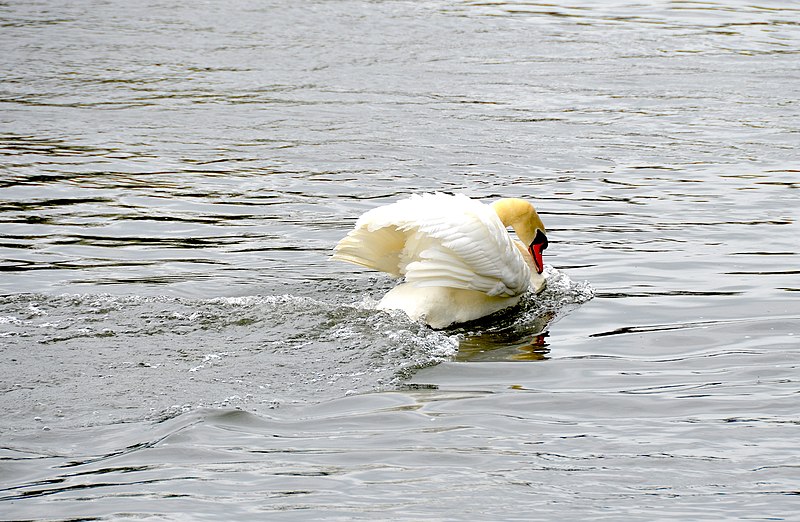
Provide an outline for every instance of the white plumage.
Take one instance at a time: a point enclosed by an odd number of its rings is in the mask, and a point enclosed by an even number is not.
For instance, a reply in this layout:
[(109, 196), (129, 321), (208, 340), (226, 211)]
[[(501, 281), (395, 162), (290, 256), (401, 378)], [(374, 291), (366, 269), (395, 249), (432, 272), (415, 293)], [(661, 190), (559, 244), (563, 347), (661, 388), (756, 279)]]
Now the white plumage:
[(437, 328), (475, 319), (515, 304), (528, 289), (541, 290), (545, 280), (532, 268), (532, 259), (525, 246), (513, 241), (494, 208), (465, 196), (436, 193), (415, 195), (392, 204), (370, 210), (360, 217), (351, 232), (336, 245), (333, 258), (389, 273), (395, 277), (404, 277), (404, 282), (393, 289), (379, 303), (379, 308), (404, 310), (412, 319), (424, 321)]

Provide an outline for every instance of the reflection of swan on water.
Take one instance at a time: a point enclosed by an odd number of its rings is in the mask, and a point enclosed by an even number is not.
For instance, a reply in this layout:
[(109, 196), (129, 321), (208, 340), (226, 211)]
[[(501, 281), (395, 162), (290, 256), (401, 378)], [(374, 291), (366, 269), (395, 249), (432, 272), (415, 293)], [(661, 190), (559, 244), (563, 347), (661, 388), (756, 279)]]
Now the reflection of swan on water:
[(549, 349), (546, 341), (549, 326), (556, 316), (554, 312), (548, 312), (522, 324), (508, 322), (490, 325), (487, 329), (474, 332), (458, 332), (461, 336), (458, 353), (453, 360), (465, 362), (514, 360), (519, 361), (531, 361), (548, 359)]

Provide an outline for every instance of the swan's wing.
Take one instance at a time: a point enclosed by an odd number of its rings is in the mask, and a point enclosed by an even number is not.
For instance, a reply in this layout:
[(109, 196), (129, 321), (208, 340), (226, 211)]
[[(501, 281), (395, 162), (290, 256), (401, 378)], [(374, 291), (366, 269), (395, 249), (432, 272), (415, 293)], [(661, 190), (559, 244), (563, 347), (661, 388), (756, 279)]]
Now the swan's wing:
[[(336, 245), (332, 258), (388, 273), (396, 278), (402, 275), (400, 269), (400, 256), (405, 246), (408, 234), (395, 225), (387, 224), (376, 228), (370, 225), (371, 217), (369, 211), (358, 220), (354, 229)], [(379, 207), (383, 209), (388, 207)]]
[(463, 196), (455, 196), (446, 201), (436, 201), (425, 221), (420, 223), (415, 234), (407, 243), (404, 255), (408, 261), (404, 272), (407, 282), (420, 286), (442, 286), (480, 291), (492, 296), (512, 296), (521, 294), (529, 287), (530, 271), (505, 228), (491, 207)]
[(439, 286), (476, 290), (495, 296), (516, 296), (527, 290), (530, 279), (530, 270), (494, 211), (488, 206), (461, 195), (425, 194), (408, 198), (367, 212), (357, 222), (355, 228), (336, 246), (334, 258), (389, 273), (395, 276), (405, 276), (407, 282), (419, 286)]

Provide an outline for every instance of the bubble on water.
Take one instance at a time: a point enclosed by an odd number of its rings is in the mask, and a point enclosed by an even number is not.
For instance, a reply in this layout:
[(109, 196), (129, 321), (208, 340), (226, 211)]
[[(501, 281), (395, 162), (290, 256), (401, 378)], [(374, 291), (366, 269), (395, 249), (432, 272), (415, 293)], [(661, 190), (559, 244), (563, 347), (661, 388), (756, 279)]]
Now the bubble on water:
[(28, 311), (30, 312), (31, 316), (40, 316), (47, 315), (47, 311), (41, 309), (38, 305), (34, 303), (30, 303), (28, 307)]

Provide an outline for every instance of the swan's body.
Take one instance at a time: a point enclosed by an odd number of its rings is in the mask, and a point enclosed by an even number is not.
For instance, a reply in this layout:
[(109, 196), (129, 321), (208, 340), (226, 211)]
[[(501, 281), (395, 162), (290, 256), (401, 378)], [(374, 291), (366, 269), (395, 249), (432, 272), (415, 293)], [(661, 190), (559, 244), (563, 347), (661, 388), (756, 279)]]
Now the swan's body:
[[(517, 304), (524, 293), (530, 290), (537, 292), (544, 288), (545, 281), (542, 275), (541, 251), (547, 246), (544, 227), (531, 204), (519, 199), (503, 199), (489, 206), (462, 195), (436, 194), (416, 195), (389, 205), (372, 209), (361, 216), (350, 233), (337, 244), (333, 258), (389, 273), (395, 277), (404, 277), (405, 281), (388, 292), (378, 304), (379, 309), (402, 309), (411, 319), (424, 321), (434, 328), (443, 328), (455, 323), (471, 321)], [(523, 243), (513, 240), (507, 231), (506, 226), (512, 226)]]

